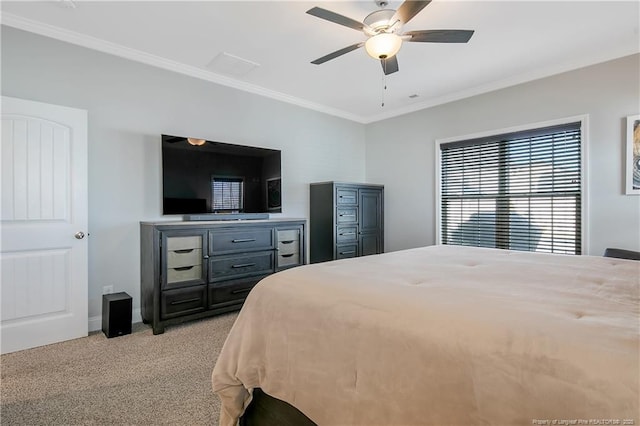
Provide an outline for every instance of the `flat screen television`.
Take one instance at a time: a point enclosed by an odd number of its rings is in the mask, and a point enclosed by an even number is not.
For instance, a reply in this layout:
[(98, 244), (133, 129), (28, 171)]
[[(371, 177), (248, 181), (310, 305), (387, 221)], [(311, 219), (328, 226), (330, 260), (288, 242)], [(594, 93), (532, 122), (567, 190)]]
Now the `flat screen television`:
[(281, 213), (281, 152), (278, 150), (254, 147), (169, 135), (162, 136), (163, 215), (184, 214), (188, 215), (268, 213)]

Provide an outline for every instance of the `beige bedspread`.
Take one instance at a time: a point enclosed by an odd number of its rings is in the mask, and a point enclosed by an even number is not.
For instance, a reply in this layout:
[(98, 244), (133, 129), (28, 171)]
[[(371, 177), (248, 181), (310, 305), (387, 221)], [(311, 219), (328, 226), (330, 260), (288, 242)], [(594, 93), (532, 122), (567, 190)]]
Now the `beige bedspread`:
[(212, 374), (213, 389), (222, 399), (221, 425), (234, 425), (251, 397), (247, 390), (258, 386), (270, 395), (291, 403), (319, 425), (508, 425), (563, 424), (639, 424), (639, 306), (640, 262), (588, 256), (553, 255), (451, 246), (432, 246), (384, 254), (299, 267), (267, 277), (252, 290), (223, 348)]

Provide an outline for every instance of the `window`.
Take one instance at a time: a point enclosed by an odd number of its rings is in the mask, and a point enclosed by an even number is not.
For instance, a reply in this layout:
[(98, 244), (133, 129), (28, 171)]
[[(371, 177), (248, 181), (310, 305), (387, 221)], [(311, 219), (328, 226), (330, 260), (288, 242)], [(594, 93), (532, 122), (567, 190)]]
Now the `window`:
[(578, 254), (582, 253), (581, 238), (582, 185), (581, 180), (581, 122), (574, 122), (550, 127), (440, 144), (440, 238), (442, 243), (541, 252)]
[(212, 188), (212, 210), (215, 212), (226, 212), (230, 213), (241, 212), (243, 209), (243, 179), (241, 178), (218, 177), (212, 176), (211, 180)]

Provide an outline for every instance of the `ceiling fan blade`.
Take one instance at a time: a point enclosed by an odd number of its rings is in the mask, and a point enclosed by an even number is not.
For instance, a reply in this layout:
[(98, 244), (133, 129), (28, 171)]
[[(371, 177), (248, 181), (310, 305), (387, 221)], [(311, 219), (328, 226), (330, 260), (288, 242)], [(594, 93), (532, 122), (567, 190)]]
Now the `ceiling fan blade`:
[(410, 31), (403, 34), (411, 36), (412, 37), (405, 41), (413, 42), (425, 42), (448, 43), (467, 43), (474, 33), (474, 30), (419, 30), (417, 31)]
[(394, 16), (391, 21), (392, 23), (398, 19), (404, 24), (408, 23), (412, 18), (416, 16), (419, 12), (431, 2), (431, 0), (405, 0), (397, 10)]
[(387, 75), (397, 72), (399, 69), (398, 63), (396, 54), (390, 58), (382, 59), (381, 58), (381, 63), (383, 70), (384, 74)]
[(364, 27), (364, 24), (347, 17), (325, 9), (317, 7), (313, 7), (313, 8), (307, 11), (306, 13), (331, 22), (335, 23), (357, 30), (362, 31)]
[(335, 58), (357, 49), (363, 46), (365, 42), (359, 42), (336, 51), (317, 59), (310, 63), (318, 65)]

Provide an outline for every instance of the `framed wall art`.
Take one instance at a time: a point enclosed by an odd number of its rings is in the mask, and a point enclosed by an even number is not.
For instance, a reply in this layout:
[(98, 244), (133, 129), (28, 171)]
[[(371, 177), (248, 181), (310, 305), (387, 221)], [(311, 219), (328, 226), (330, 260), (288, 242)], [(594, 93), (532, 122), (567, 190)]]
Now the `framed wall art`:
[(631, 194), (640, 195), (640, 114), (626, 117), (626, 154), (625, 158), (626, 172), (626, 194)]

